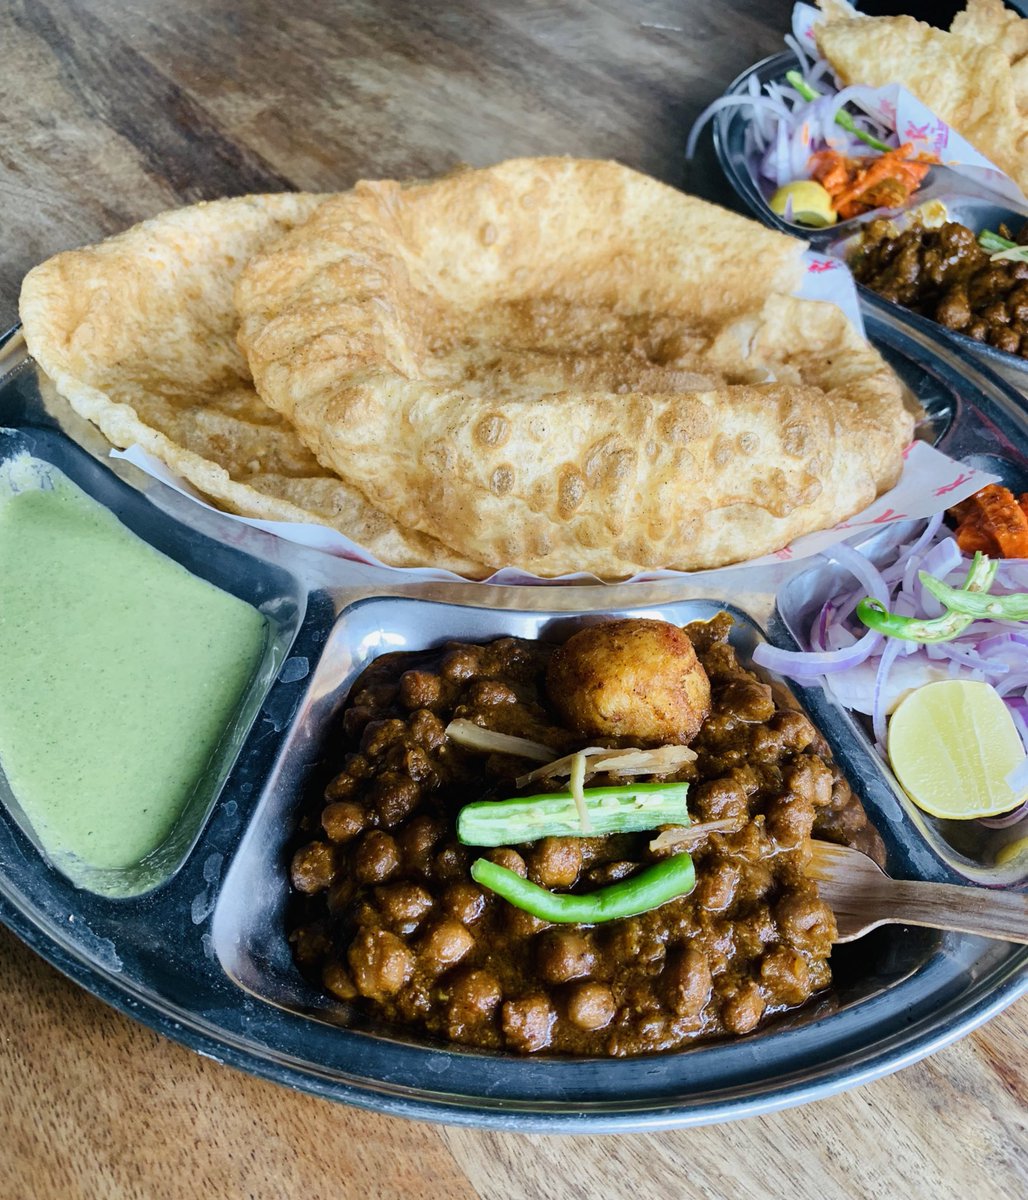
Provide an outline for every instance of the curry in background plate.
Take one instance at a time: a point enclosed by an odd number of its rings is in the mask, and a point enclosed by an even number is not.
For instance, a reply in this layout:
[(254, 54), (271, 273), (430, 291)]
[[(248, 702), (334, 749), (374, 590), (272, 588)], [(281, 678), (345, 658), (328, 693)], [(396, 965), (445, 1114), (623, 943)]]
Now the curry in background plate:
[[(888, 219), (880, 218), (870, 221), (863, 231), (861, 242), (849, 264), (856, 280), (885, 298), (929, 318), (950, 329), (1011, 354), (1028, 359), (1028, 262), (1023, 258), (997, 258), (980, 244), (978, 234), (963, 224), (949, 220), (935, 226), (916, 222), (901, 231)], [(1017, 234), (1017, 245), (1028, 245), (1028, 225)], [(1002, 225), (999, 234), (1009, 242), (1011, 232)]]

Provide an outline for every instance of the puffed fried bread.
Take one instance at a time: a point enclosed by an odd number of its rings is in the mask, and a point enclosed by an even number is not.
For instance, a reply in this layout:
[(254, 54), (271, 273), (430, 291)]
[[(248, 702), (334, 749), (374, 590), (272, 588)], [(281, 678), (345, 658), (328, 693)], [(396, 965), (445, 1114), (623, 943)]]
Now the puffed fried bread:
[(246, 265), (236, 289), (240, 339), (261, 397), (290, 422), (323, 465), (359, 483), (373, 504), (399, 522), (493, 567), (512, 564), (546, 576), (585, 570), (610, 579), (654, 568), (697, 569), (749, 559), (850, 516), (895, 482), (913, 429), (897, 378), (836, 307), (792, 297), (803, 273), (803, 244), (614, 163), (551, 158), (516, 160), (422, 184), (366, 183), (323, 204), (306, 223)]

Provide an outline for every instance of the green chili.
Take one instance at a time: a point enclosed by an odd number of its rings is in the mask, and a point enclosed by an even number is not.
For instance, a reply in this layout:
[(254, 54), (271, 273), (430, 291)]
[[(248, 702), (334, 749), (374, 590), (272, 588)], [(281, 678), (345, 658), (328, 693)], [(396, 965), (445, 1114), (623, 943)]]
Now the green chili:
[(594, 924), (639, 915), (691, 892), (695, 886), (695, 872), (691, 856), (682, 852), (645, 869), (634, 876), (586, 894), (553, 893), (482, 857), (472, 864), (471, 875), (479, 883), (520, 909), (548, 922)]
[[(894, 149), (885, 143), (857, 127), (851, 115), (841, 109), (835, 116), (835, 122), (874, 149), (884, 153)], [(806, 100), (811, 101), (820, 98), (821, 94), (814, 89), (803, 77), (798, 71), (792, 70), (786, 73), (786, 81)]]
[(577, 807), (570, 791), (497, 801), (482, 801), (464, 806), (458, 815), (457, 834), (461, 843), (480, 846), (503, 846), (535, 841), (550, 836), (579, 837), (652, 830), (662, 825), (687, 825), (689, 821), (686, 805), (687, 782), (664, 783), (654, 782), (584, 789), (585, 808), (589, 821), (589, 832), (583, 831)]
[(978, 242), (982, 249), (989, 253), (992, 261), (1028, 261), (1028, 246), (1018, 244), (990, 230), (983, 230), (978, 236)]
[[(933, 619), (923, 619), (892, 614), (880, 601), (867, 597), (859, 603), (856, 610), (858, 618), (870, 629), (894, 638), (929, 643), (951, 640), (973, 622), (974, 616), (952, 611)], [(999, 564), (976, 552), (962, 592), (987, 593), (995, 577)]]
[(999, 233), (993, 233), (991, 229), (982, 229), (978, 237), (978, 243), (982, 249), (995, 253), (999, 250), (1013, 250), (1017, 246), (1017, 241), (1012, 241), (1008, 238), (1000, 238)]
[(981, 231), (978, 236), (978, 242), (981, 247), (988, 252), (993, 253), (1017, 248), (1017, 243), (1003, 237), (995, 232), (986, 229)]
[(859, 603), (856, 610), (858, 618), (870, 629), (889, 637), (926, 643), (934, 643), (948, 641), (954, 638), (972, 622), (972, 618), (951, 612), (934, 619), (920, 619), (893, 614), (877, 600), (866, 598)]
[(954, 588), (924, 572), (919, 572), (919, 577), (924, 587), (951, 612), (972, 617), (1015, 622), (1028, 621), (1028, 593), (1020, 593), (998, 596), (968, 591)]

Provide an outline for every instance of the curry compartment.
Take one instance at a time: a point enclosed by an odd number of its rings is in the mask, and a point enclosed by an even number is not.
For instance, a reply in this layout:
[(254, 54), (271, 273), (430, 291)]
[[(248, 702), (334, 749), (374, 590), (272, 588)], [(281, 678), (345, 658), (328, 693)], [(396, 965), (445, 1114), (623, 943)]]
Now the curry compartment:
[[(90, 672), (109, 672), (110, 678), (82, 677), (73, 703), (65, 678), (53, 681), (46, 694), (67, 697), (67, 710), (40, 713), (46, 728), (11, 717), (21, 741), (7, 746), (9, 779), (0, 766), (0, 839), (16, 845), (21, 837), (78, 887), (113, 900), (143, 895), (167, 882), (178, 871), (199, 838), (302, 621), (307, 596), (293, 575), (167, 519), (141, 494), (112, 475), (61, 434), (30, 428), (0, 431), (0, 464), (14, 503), (26, 494), (60, 498), (49, 519), (68, 531), (64, 546), (71, 550), (73, 535), (123, 547), (135, 572), (151, 562), (165, 584), (174, 586), (181, 602), (199, 610), (200, 602), (217, 604), (224, 638), (232, 621), (246, 621), (245, 659), (237, 666), (222, 652), (223, 673), (211, 680), (188, 664), (188, 646), (162, 659), (192, 690), (177, 702), (192, 705), (188, 739), (176, 748), (171, 694), (162, 694), (161, 672), (147, 673), (148, 646), (156, 653), (161, 630), (154, 626), (155, 597), (149, 599), (145, 581), (129, 596), (135, 577), (111, 588), (110, 630), (99, 629), (89, 646), (62, 645), (59, 661), (91, 663)], [(111, 699), (110, 710), (141, 721), (135, 731), (112, 730), (107, 760), (92, 760), (83, 740), (103, 717), (103, 685), (116, 686), (123, 676), (115, 671), (122, 653), (138, 675)], [(48, 736), (54, 740), (50, 763), (61, 762), (78, 745), (78, 758), (39, 773), (20, 748), (31, 733), (30, 745)], [(43, 644), (26, 658), (25, 671), (34, 663), (42, 679), (56, 669)], [(89, 603), (90, 618), (102, 626), (97, 579)], [(108, 802), (119, 778), (130, 788), (121, 807)], [(76, 778), (83, 790), (72, 809), (61, 809)], [(153, 704), (139, 693), (133, 705), (127, 696), (145, 683), (155, 691)], [(162, 726), (145, 732), (155, 706)], [(19, 831), (4, 826), (3, 809)], [(217, 723), (201, 729), (208, 712)], [(5, 564), (5, 571), (17, 572), (17, 564)], [(155, 759), (148, 773), (147, 754)]]
[[(1028, 220), (1028, 212), (993, 194), (975, 182), (943, 167), (935, 166), (923, 185), (901, 209), (878, 209), (824, 228), (813, 228), (790, 222), (772, 211), (768, 203), (773, 188), (755, 174), (752, 157), (744, 152), (744, 130), (750, 115), (743, 109), (726, 109), (714, 117), (714, 141), (718, 159), (729, 182), (754, 215), (770, 226), (807, 240), (814, 250), (848, 262), (860, 245), (863, 227), (882, 216), (897, 220), (902, 230), (909, 214), (924, 206), (935, 210), (944, 205), (948, 220), (966, 226), (976, 234), (986, 229), (996, 232), (1000, 224), (1008, 225), (1015, 237)], [(965, 350), (982, 358), (999, 371), (1012, 374), (1013, 379), (1028, 373), (1028, 358), (1023, 353), (1009, 352), (991, 344), (992, 334), (984, 331), (979, 339), (889, 300), (885, 301), (915, 326), (939, 331)], [(753, 77), (762, 85), (774, 81), (784, 83), (786, 72), (798, 68), (799, 62), (791, 51), (758, 62), (734, 80), (724, 94), (730, 96), (746, 94)], [(862, 282), (857, 285), (863, 301), (876, 294)]]
[[(733, 619), (728, 645), (698, 631), (700, 657), (712, 674), (712, 716), (696, 741), (701, 770), (691, 772), (689, 809), (695, 821), (723, 817), (734, 804), (754, 842), (746, 853), (699, 850), (696, 893), (643, 916), (602, 927), (550, 927), (475, 887), (466, 870), (478, 852), (457, 843), (452, 826), (464, 785), (468, 802), (481, 798), (483, 785), (458, 773), (448, 782), (452, 815), (420, 809), (418, 775), (434, 769), (423, 747), (439, 745), (452, 710), (494, 713), (504, 731), (549, 741), (562, 753), (573, 738), (531, 699), (553, 650), (577, 630), (625, 613), (504, 612), (411, 599), (379, 599), (356, 602), (338, 621), (225, 883), (213, 918), (213, 947), (228, 975), (253, 995), (298, 1014), (388, 1038), (520, 1054), (539, 1050), (600, 1058), (680, 1048), (706, 1038), (767, 1031), (855, 1003), (916, 971), (938, 939), (931, 934), (900, 938), (892, 931), (831, 954), (835, 987), (827, 992), (831, 919), (802, 873), (802, 843), (812, 830), (882, 856), (882, 843), (840, 772), (833, 769), (822, 737), (779, 682), (753, 678), (745, 664), (762, 635), (749, 617), (721, 602), (694, 600), (631, 612), (684, 627), (728, 611)], [(644, 834), (501, 848), (494, 859), (549, 887), (565, 887), (579, 879), (597, 887), (637, 868), (649, 838)], [(384, 772), (362, 789), (359, 776), (379, 754)], [(399, 754), (410, 769), (403, 779), (386, 765)], [(517, 680), (513, 689), (499, 679), (506, 664)], [(342, 941), (332, 943), (333, 924), (346, 928)], [(725, 732), (738, 719), (739, 746)], [(308, 898), (290, 888), (292, 879), (314, 894)]]

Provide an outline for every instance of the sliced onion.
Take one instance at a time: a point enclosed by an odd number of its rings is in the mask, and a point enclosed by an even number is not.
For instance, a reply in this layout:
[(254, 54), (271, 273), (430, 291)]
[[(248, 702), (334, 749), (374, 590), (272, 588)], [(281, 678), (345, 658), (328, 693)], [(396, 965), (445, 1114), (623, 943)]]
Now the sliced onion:
[(774, 163), (775, 173), (772, 180), (777, 186), (781, 187), (790, 181), (790, 157), (789, 134), (786, 121), (780, 121), (776, 130)]
[[(833, 97), (829, 112), (830, 120), (834, 123), (837, 115), (849, 102), (858, 106), (874, 120), (874, 133), (887, 135), (893, 131), (875, 100), (873, 89), (863, 85), (851, 85), (840, 90)], [(865, 152), (870, 149), (865, 146)]]
[(717, 112), (731, 108), (753, 107), (768, 111), (785, 121), (790, 115), (785, 106), (766, 96), (755, 96), (749, 94), (718, 97), (699, 114), (691, 129), (686, 144), (686, 158), (693, 158), (701, 131)]
[(796, 57), (798, 61), (801, 73), (806, 76), (812, 64), (799, 40), (790, 33), (785, 35), (784, 40), (786, 44)]
[(842, 628), (842, 624), (853, 615), (860, 601), (866, 593), (858, 590), (844, 598), (836, 597), (834, 601), (836, 605), (836, 625), (829, 628), (829, 644), (831, 649), (833, 631)]
[[(1028, 751), (1028, 658), (1017, 662), (1021, 647), (1028, 647), (1028, 633), (992, 619), (972, 621), (957, 640), (926, 644), (889, 638), (867, 631), (858, 638), (853, 614), (860, 599), (869, 594), (899, 615), (925, 616), (933, 598), (922, 589), (916, 577), (918, 569), (942, 578), (952, 576), (955, 586), (963, 586), (969, 565), (952, 536), (943, 530), (942, 515), (938, 514), (927, 521), (915, 539), (896, 548), (893, 562), (880, 569), (851, 547), (841, 543), (825, 555), (857, 579), (859, 587), (850, 591), (834, 591), (817, 612), (809, 631), (809, 651), (792, 652), (761, 644), (754, 653), (755, 663), (805, 684), (823, 683), (865, 663), (875, 673), (866, 693), (877, 747), (884, 757), (890, 673), (897, 659), (919, 656), (922, 662), (938, 664), (950, 676), (989, 682), (1006, 701)], [(1019, 564), (1028, 568), (1028, 560), (1016, 560)]]
[(1028, 591), (1028, 559), (1009, 559), (1001, 561), (998, 565), (996, 580), (1001, 586), (1016, 592)]
[(963, 567), (963, 558), (955, 539), (947, 537), (924, 555), (922, 561), (910, 573), (910, 580), (904, 573), (904, 590), (910, 590), (927, 617), (941, 616), (945, 607), (934, 597), (924, 591), (916, 572), (921, 571), (938, 578), (944, 578), (951, 572)]
[(830, 561), (834, 561), (854, 575), (867, 590), (867, 594), (888, 608), (890, 601), (890, 592), (878, 569), (863, 555), (845, 543), (840, 543), (827, 550), (824, 554)]
[(891, 611), (896, 615), (908, 617), (917, 615), (917, 606), (912, 597), (908, 594), (900, 592), (892, 602), (891, 607)]
[(515, 786), (520, 789), (537, 780), (556, 778), (570, 774), (576, 759), (580, 757), (585, 761), (587, 775), (605, 772), (627, 777), (641, 775), (669, 774), (696, 760), (696, 752), (687, 746), (671, 744), (652, 749), (589, 747), (550, 762), (516, 779)]
[(830, 73), (830, 64), (825, 60), (821, 60), (812, 66), (807, 78), (811, 86), (815, 87), (825, 75)]
[(585, 770), (585, 756), (580, 752), (573, 756), (569, 777), (569, 790), (575, 804), (578, 815), (581, 832), (586, 835), (591, 832), (592, 828), (586, 804), (584, 792)]
[(815, 649), (823, 651), (828, 649), (827, 634), (827, 625), (828, 619), (833, 610), (833, 605), (831, 600), (827, 600), (822, 607), (819, 614), (816, 625), (817, 632), (815, 640), (814, 638)]
[(944, 658), (982, 672), (998, 676), (1007, 674), (1010, 669), (1008, 664), (1000, 662), (993, 662), (956, 642), (952, 641), (938, 644), (939, 651)]
[(752, 660), (759, 666), (802, 682), (815, 682), (826, 674), (846, 670), (863, 662), (873, 653), (882, 640), (881, 635), (870, 632), (851, 646), (832, 651), (787, 651), (762, 642), (753, 651)]
[(1024, 697), (1012, 698), (1007, 697), (1006, 703), (1021, 737), (1026, 753), (1028, 753), (1028, 701)]
[(916, 558), (928, 549), (942, 526), (944, 516), (944, 512), (939, 512), (928, 519), (926, 526), (922, 533), (912, 545), (907, 552), (911, 558)]
[[(994, 619), (974, 621), (961, 635), (964, 640), (975, 639), (979, 640), (1011, 631), (1009, 623)], [(996, 596), (1004, 593), (995, 592)]]
[(1028, 647), (1028, 634), (1016, 631), (1009, 631), (985, 639), (978, 645), (978, 650), (985, 658), (998, 651), (1008, 649), (1014, 646), (1021, 646)]
[(881, 656), (875, 682), (873, 698), (872, 726), (876, 744), (884, 760), (885, 756), (886, 734), (886, 686), (892, 666), (899, 654), (899, 645), (896, 639), (888, 639)]
[[(941, 513), (931, 520), (921, 537), (912, 545), (904, 562), (903, 557), (897, 562), (903, 566), (900, 574), (903, 592), (910, 592), (917, 581), (917, 572), (923, 569), (933, 573), (930, 569), (924, 566), (924, 559), (932, 552), (928, 547), (941, 525)], [(956, 559), (950, 569), (960, 561), (959, 549), (953, 541), (953, 546), (956, 551)]]
[[(883, 641), (882, 635), (870, 630), (852, 645), (824, 651), (786, 651), (762, 642), (753, 653), (753, 661), (765, 668), (804, 682), (813, 682), (826, 674), (848, 669), (863, 662), (879, 649)], [(890, 602), (890, 592), (879, 571), (863, 556), (843, 542), (825, 552), (825, 557), (835, 561), (856, 577), (866, 589), (866, 593), (887, 607)], [(861, 597), (857, 594), (854, 607)]]
[(739, 833), (745, 825), (746, 819), (743, 815), (683, 826), (678, 826), (665, 830), (649, 843), (648, 848), (653, 853), (688, 850), (715, 833)]
[(794, 131), (790, 140), (791, 168), (790, 173), (793, 179), (803, 178), (806, 174), (811, 151), (810, 131), (808, 122), (803, 121)]
[(996, 687), (997, 693), (1003, 697), (1007, 697), (1013, 692), (1025, 692), (1028, 688), (1028, 671), (1021, 671), (1000, 682)]

